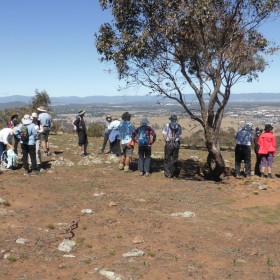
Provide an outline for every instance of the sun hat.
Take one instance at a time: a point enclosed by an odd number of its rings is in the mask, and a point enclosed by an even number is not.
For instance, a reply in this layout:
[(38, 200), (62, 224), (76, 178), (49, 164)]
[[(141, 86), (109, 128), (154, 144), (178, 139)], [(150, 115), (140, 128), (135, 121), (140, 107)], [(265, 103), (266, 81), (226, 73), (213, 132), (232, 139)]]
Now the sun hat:
[(266, 124), (264, 129), (266, 133), (267, 132), (270, 132), (273, 128), (271, 124)]
[(173, 114), (172, 114), (169, 119), (169, 120), (173, 121), (177, 121), (177, 115)]
[(31, 118), (38, 118), (38, 114), (34, 112), (33, 112), (31, 116), (33, 117)]
[(43, 106), (39, 106), (37, 109), (38, 111), (43, 112), (47, 112), (46, 108)]
[(11, 120), (15, 119), (14, 118), (19, 116), (18, 113), (15, 113), (11, 116)]
[(147, 125), (149, 122), (147, 118), (145, 117), (143, 117), (140, 122), (141, 127), (143, 125)]
[(32, 123), (32, 117), (29, 115), (28, 114), (24, 115), (24, 116), (21, 121), (22, 121), (23, 126), (24, 125), (28, 125)]
[(81, 116), (85, 114), (86, 113), (85, 110), (81, 110), (78, 112), (78, 116)]
[(111, 114), (107, 114), (106, 116), (106, 120), (108, 118), (112, 118), (112, 115)]

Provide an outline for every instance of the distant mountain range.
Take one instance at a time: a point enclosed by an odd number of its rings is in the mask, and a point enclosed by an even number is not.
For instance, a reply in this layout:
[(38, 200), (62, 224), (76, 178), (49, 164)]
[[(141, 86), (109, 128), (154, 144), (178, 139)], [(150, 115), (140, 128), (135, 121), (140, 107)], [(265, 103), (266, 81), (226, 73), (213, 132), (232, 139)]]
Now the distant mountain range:
[[(164, 99), (164, 101), (161, 97), (153, 96), (89, 96), (85, 97), (71, 96), (64, 96), (60, 97), (50, 97), (53, 106), (59, 105), (80, 104), (88, 104), (92, 103), (97, 104), (116, 104), (139, 103), (146, 103), (153, 102), (151, 103), (162, 102), (169, 103), (172, 101), (169, 99)], [(245, 93), (243, 94), (232, 94), (230, 98), (230, 102), (249, 102), (260, 103), (264, 102), (267, 103), (271, 103), (280, 102), (280, 93)], [(21, 107), (31, 103), (32, 96), (13, 95), (13, 96), (0, 97), (0, 109)], [(195, 95), (191, 94), (185, 95), (186, 99), (192, 101), (196, 101)]]

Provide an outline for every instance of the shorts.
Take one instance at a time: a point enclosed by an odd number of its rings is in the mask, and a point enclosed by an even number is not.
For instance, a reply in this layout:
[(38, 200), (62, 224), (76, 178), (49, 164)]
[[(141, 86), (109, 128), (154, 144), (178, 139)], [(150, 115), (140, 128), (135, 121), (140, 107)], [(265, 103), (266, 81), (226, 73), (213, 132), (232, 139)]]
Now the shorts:
[(261, 156), (261, 161), (260, 166), (264, 167), (266, 166), (271, 168), (273, 164), (274, 160), (273, 154), (272, 153), (268, 153), (268, 154), (263, 155), (259, 155)]
[(40, 140), (43, 141), (48, 141), (48, 139), (50, 131), (50, 127), (43, 127), (43, 131), (41, 132), (40, 133)]
[(128, 144), (121, 144), (122, 149), (123, 153), (123, 156), (128, 157), (132, 155), (134, 149), (135, 148)]
[(80, 130), (79, 129), (77, 133), (78, 135), (78, 145), (80, 146), (87, 145), (88, 143), (87, 135), (86, 131)]

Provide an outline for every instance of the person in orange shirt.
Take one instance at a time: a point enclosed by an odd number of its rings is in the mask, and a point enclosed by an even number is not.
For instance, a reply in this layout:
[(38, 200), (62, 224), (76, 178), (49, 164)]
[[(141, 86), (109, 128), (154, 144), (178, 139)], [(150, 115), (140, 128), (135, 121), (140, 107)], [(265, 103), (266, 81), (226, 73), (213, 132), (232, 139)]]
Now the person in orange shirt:
[(272, 173), (271, 174), (275, 155), (276, 155), (276, 140), (273, 132), (273, 128), (271, 124), (266, 124), (264, 129), (264, 133), (262, 133), (259, 137), (258, 142), (259, 148), (258, 153), (261, 157), (260, 169), (261, 173), (261, 177), (265, 177), (264, 176), (265, 169), (267, 166), (268, 172), (267, 178), (271, 179), (273, 178)]

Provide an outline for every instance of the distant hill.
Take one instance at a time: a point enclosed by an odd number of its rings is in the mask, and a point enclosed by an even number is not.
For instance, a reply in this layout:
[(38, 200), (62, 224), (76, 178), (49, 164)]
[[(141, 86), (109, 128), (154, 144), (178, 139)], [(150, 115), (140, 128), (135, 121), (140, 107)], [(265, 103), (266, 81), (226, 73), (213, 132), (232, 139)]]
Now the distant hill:
[[(88, 104), (92, 103), (97, 104), (116, 104), (139, 103), (145, 103), (149, 102), (154, 103), (163, 101), (162, 97), (152, 96), (89, 96), (85, 97), (71, 96), (64, 96), (60, 97), (50, 97), (52, 102), (53, 106), (59, 105), (80, 104)], [(280, 102), (280, 93), (245, 93), (243, 94), (232, 94), (230, 98), (230, 102), (249, 102), (260, 103), (264, 102), (267, 103), (271, 103)], [(12, 96), (0, 97), (0, 109), (2, 110), (6, 108), (12, 108), (24, 106), (30, 103), (32, 98), (31, 96), (14, 95)], [(196, 101), (195, 95), (191, 94), (185, 95), (186, 100)], [(165, 99), (164, 102), (172, 103), (171, 99)]]

